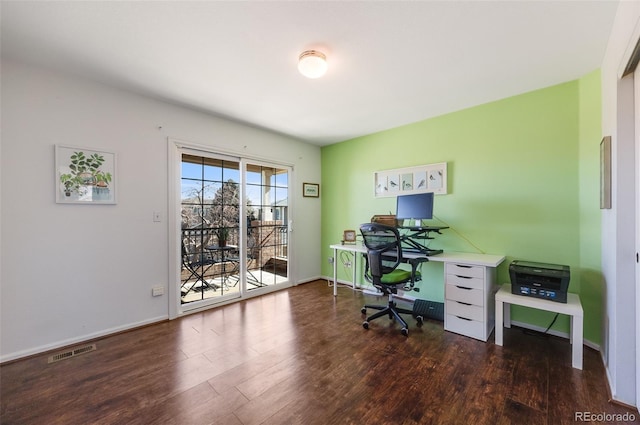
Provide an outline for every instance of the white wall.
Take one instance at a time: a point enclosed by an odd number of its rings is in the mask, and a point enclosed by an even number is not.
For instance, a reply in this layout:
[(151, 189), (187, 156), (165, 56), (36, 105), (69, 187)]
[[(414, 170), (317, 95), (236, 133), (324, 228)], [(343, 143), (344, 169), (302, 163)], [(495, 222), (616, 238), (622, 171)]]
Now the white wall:
[[(320, 200), (301, 197), (301, 182), (320, 182), (320, 147), (290, 138), (84, 80), (19, 63), (2, 60), (1, 204), (0, 316), (1, 328), (0, 360), (4, 361), (167, 318), (169, 309), (167, 296), (151, 297), (151, 287), (163, 283), (168, 293), (168, 186), (167, 141), (169, 137), (228, 150), (247, 151), (252, 155), (294, 164), (295, 204), (293, 242), (297, 247), (294, 282), (307, 281), (320, 275)], [(115, 151), (117, 155), (118, 205), (65, 205), (54, 203), (54, 144), (64, 144)], [(153, 211), (162, 212), (163, 222), (153, 223)]]
[(633, 111), (633, 77), (620, 80), (620, 72), (626, 64), (638, 38), (637, 28), (640, 15), (640, 2), (620, 2), (602, 67), (602, 134), (612, 136), (612, 209), (602, 211), (602, 263), (606, 292), (606, 316), (604, 322), (604, 360), (614, 399), (636, 406), (635, 366), (636, 329), (635, 252), (635, 199), (636, 195), (635, 182)]

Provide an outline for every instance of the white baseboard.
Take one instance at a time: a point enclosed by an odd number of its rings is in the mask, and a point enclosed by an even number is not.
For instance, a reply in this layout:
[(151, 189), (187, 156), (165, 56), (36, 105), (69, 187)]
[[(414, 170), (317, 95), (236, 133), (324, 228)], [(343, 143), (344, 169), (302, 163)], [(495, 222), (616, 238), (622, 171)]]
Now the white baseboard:
[[(337, 282), (338, 284), (345, 285), (351, 287), (352, 287), (353, 283), (349, 280), (345, 280), (337, 278)], [(327, 276), (322, 276), (316, 279), (325, 280), (331, 285), (333, 284), (333, 277)], [(360, 289), (360, 285), (356, 285), (356, 288)]]
[(296, 284), (296, 285), (301, 284), (307, 283), (318, 280), (323, 280), (327, 279), (321, 276), (315, 276), (317, 277), (304, 278), (306, 279), (298, 280)]
[(609, 367), (607, 365), (606, 359), (603, 351), (600, 351), (601, 359), (603, 363), (605, 371), (605, 375), (607, 380), (607, 394), (611, 401), (619, 405), (629, 408), (638, 408), (634, 400), (630, 402), (628, 401), (622, 400), (614, 394), (613, 389), (613, 380), (611, 376)]
[[(545, 332), (546, 328), (534, 325), (529, 324), (524, 322), (515, 321), (511, 321), (512, 326), (514, 326), (539, 332)], [(547, 333), (551, 335), (557, 336), (569, 340), (570, 338), (569, 333), (550, 329)], [(583, 344), (601, 353), (601, 349), (600, 345), (588, 340), (584, 339)]]
[(43, 345), (29, 349), (6, 354), (0, 357), (0, 363), (2, 363), (38, 354), (64, 347), (66, 347), (113, 334), (164, 321), (168, 319), (168, 315), (161, 316), (134, 323), (129, 324), (108, 329), (52, 343)]

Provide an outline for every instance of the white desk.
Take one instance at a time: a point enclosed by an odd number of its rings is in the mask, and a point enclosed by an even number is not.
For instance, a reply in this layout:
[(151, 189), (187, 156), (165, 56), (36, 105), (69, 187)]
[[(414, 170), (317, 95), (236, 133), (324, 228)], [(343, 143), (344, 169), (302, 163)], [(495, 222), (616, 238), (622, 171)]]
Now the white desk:
[(511, 293), (511, 285), (505, 284), (500, 288), (495, 297), (495, 312), (496, 322), (495, 341), (496, 345), (503, 346), (503, 327), (511, 328), (510, 313), (510, 304), (517, 305), (553, 312), (569, 315), (571, 319), (570, 341), (572, 344), (572, 366), (577, 369), (583, 369), (583, 309), (578, 294), (567, 293), (567, 303), (561, 303), (538, 298), (519, 295)]
[[(429, 262), (437, 262), (444, 263), (445, 301), (444, 305), (445, 319), (444, 326), (446, 330), (458, 333), (478, 339), (486, 341), (494, 326), (494, 290), (496, 278), (495, 268), (504, 261), (505, 256), (473, 253), (446, 252), (428, 257)], [(366, 247), (359, 243), (350, 245), (334, 244), (330, 246), (333, 250), (333, 294), (337, 297), (337, 263), (338, 251), (346, 251), (354, 254), (354, 258), (352, 270), (352, 287), (356, 290), (356, 279), (358, 275), (358, 254), (366, 254)], [(403, 252), (404, 258), (421, 258), (421, 254)]]
[[(495, 268), (504, 261), (505, 256), (473, 253), (449, 252), (443, 253), (428, 257), (429, 261), (433, 262), (452, 263), (457, 263), (467, 265), (475, 265)], [(366, 254), (367, 251), (365, 247), (359, 243), (356, 244), (346, 244), (348, 245), (337, 244), (329, 245), (333, 250), (333, 272), (334, 296), (337, 296), (337, 251), (345, 251), (355, 253)], [(352, 283), (353, 289), (356, 289), (357, 263), (354, 261), (352, 277)], [(405, 258), (419, 258), (423, 256), (419, 254), (402, 252)]]

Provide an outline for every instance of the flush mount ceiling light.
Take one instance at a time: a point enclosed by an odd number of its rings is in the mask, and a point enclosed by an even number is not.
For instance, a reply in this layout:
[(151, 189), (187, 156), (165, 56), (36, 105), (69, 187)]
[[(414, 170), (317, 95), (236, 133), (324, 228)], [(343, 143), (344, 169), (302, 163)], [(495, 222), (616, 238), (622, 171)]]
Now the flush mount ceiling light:
[(327, 67), (326, 56), (321, 52), (314, 50), (308, 50), (299, 55), (298, 71), (307, 78), (311, 78), (313, 79), (321, 77), (326, 73)]

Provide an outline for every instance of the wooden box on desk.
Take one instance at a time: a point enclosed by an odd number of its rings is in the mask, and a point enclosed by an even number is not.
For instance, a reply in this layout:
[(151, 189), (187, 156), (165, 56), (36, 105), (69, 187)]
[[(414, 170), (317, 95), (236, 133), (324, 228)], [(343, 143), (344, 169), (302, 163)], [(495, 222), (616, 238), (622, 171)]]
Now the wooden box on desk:
[(389, 226), (396, 227), (400, 225), (401, 225), (403, 220), (396, 220), (396, 215), (374, 215), (371, 219), (371, 223), (377, 223)]

